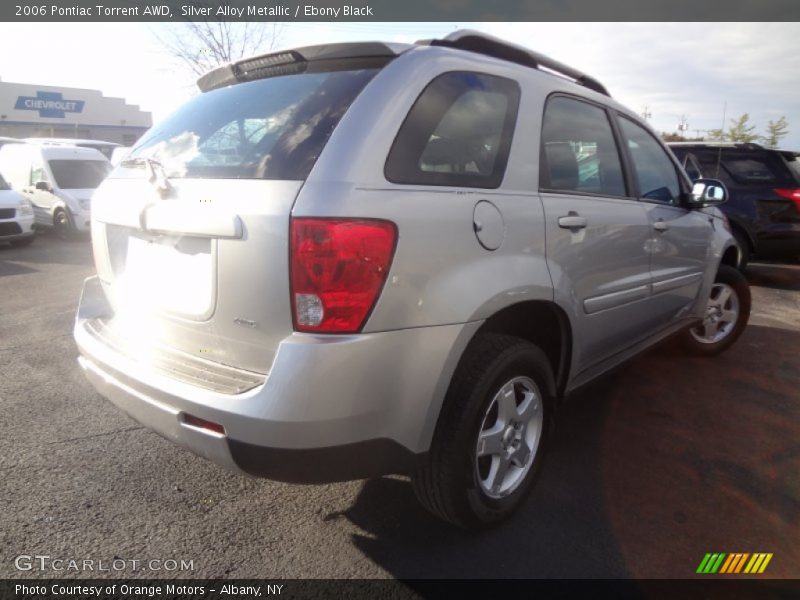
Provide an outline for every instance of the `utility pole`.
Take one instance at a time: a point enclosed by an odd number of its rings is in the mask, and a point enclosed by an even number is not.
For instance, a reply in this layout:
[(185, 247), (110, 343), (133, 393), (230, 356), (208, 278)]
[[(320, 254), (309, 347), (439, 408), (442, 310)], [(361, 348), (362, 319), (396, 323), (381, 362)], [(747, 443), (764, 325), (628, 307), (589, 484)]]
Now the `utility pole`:
[(652, 114), (649, 110), (649, 106), (645, 104), (643, 111), (641, 115), (645, 120), (649, 120), (652, 116)]

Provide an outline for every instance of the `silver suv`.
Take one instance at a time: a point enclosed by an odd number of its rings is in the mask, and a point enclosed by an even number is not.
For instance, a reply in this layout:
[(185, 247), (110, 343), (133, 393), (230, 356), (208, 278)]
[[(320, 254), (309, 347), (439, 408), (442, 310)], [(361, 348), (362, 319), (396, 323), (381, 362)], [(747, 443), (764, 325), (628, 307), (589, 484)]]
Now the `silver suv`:
[(436, 515), (467, 528), (491, 524), (511, 514), (531, 488), (543, 456), (556, 403), (577, 388), (671, 334), (680, 334), (689, 350), (714, 355), (732, 344), (747, 323), (750, 301), (748, 286), (735, 269), (737, 250), (725, 218), (714, 206), (725, 199), (724, 185), (710, 179), (691, 183), (671, 153), (634, 113), (613, 101), (599, 81), (536, 53), (475, 32), (465, 31), (412, 45), (360, 43), (308, 47), (246, 59), (210, 72), (198, 81), (202, 93), (148, 132), (94, 195), (91, 224), (97, 275), (85, 284), (74, 331), (83, 370), (97, 389), (125, 412), (163, 436), (228, 468), (290, 482), (323, 482), (409, 472), (419, 499)]

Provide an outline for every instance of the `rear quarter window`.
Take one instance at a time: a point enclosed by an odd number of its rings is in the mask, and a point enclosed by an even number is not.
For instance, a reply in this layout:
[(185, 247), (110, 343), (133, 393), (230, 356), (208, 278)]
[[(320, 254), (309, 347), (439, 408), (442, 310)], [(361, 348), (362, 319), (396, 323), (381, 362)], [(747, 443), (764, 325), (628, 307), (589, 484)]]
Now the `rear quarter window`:
[(430, 83), (416, 100), (399, 131), (389, 152), (384, 171), (387, 180), (395, 183), (409, 184), (496, 188), (502, 183), (509, 155), (519, 105), (520, 89), (515, 81), (500, 77), (472, 72), (451, 72), (439, 76)]
[(787, 166), (791, 172), (794, 180), (794, 185), (800, 185), (800, 154), (797, 154), (789, 152), (783, 152), (781, 154)]

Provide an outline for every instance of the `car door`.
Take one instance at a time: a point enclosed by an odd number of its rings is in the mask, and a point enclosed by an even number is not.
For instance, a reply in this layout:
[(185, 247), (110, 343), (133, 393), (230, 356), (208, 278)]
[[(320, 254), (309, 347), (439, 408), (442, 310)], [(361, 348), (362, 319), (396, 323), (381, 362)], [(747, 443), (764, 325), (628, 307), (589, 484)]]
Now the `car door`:
[(629, 193), (617, 142), (608, 111), (605, 107), (572, 96), (554, 95), (548, 99), (543, 118), (540, 160), (540, 193), (546, 216), (546, 253), (558, 303), (570, 311), (575, 345), (573, 356), (574, 373), (578, 374), (634, 344), (649, 333), (645, 326), (649, 322), (650, 267), (648, 247), (651, 236), (651, 227), (645, 207)]
[[(48, 226), (53, 224), (53, 205), (56, 201), (56, 197), (52, 191), (52, 182), (49, 177), (42, 161), (35, 161), (31, 164), (29, 186), (24, 190), (27, 196), (33, 205), (35, 222), (38, 225), (43, 225)], [(46, 190), (41, 189), (37, 189), (36, 184), (40, 182), (44, 182), (50, 185), (50, 189)]]
[(641, 203), (646, 209), (652, 230), (650, 247), (653, 323), (667, 325), (688, 315), (700, 290), (707, 264), (712, 258), (710, 254), (713, 219), (707, 214), (698, 210), (689, 210), (682, 205), (682, 199), (689, 186), (684, 186), (677, 166), (661, 143), (645, 128), (623, 116), (619, 116), (620, 130), (624, 139)]

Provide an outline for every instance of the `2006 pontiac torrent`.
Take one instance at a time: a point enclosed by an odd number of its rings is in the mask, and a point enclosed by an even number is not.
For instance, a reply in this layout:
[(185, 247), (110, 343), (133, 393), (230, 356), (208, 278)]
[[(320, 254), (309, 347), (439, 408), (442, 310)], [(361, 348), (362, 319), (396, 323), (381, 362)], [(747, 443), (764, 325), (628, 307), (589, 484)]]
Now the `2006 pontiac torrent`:
[(738, 249), (718, 205), (726, 197), (724, 185), (714, 180), (690, 181), (672, 154), (637, 115), (614, 101), (599, 81), (532, 51), (475, 32), (461, 31), (442, 39), (411, 44), (354, 43), (307, 47), (242, 60), (210, 72), (198, 81), (202, 93), (148, 132), (102, 184), (93, 198), (91, 225), (97, 276), (86, 281), (74, 330), (83, 370), (97, 389), (125, 412), (170, 440), (231, 469), (291, 482), (324, 482), (399, 473), (410, 473), (419, 500), (439, 517), (465, 527), (486, 526), (510, 515), (532, 487), (546, 448), (555, 404), (571, 391), (668, 336), (680, 336), (689, 351), (716, 355), (735, 341), (747, 323), (750, 305), (748, 284), (734, 268)]

